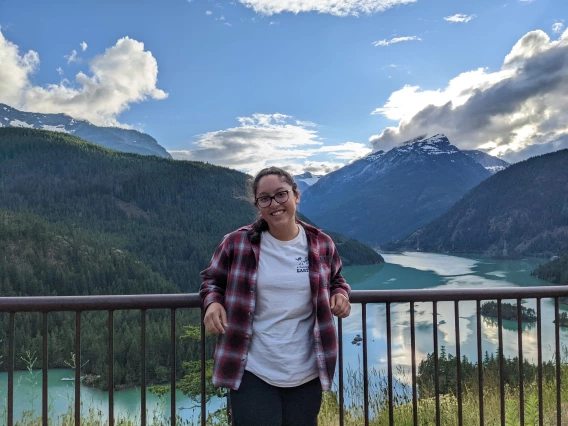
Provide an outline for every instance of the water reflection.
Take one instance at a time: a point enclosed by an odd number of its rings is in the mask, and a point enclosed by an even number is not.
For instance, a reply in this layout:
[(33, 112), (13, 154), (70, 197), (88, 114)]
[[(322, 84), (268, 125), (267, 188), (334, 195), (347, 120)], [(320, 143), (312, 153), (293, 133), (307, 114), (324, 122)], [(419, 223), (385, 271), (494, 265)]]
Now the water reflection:
[[(362, 275), (360, 268), (345, 268), (345, 276), (354, 289), (453, 288), (481, 288), (549, 285), (529, 274), (542, 261), (534, 260), (502, 261), (478, 258), (470, 258), (424, 253), (384, 254), (387, 263), (373, 272), (368, 266)], [(410, 370), (411, 364), (410, 303), (396, 303), (391, 305), (391, 341), (393, 368), (397, 381), (408, 382), (410, 376), (400, 372)], [(387, 371), (387, 347), (386, 308), (384, 304), (368, 304), (367, 309), (368, 355), (369, 367)], [(476, 301), (459, 302), (459, 333), (461, 354), (473, 362), (477, 362), (477, 332)], [(417, 366), (433, 349), (433, 305), (429, 302), (416, 302), (415, 307), (416, 358)], [(439, 349), (443, 346), (448, 354), (456, 355), (455, 315), (453, 302), (438, 302), (437, 307), (437, 333)], [(351, 316), (344, 321), (344, 366), (358, 367), (362, 355), (362, 348), (349, 344), (356, 334), (362, 334), (361, 305), (353, 305)], [(542, 346), (543, 360), (553, 360), (555, 347), (554, 314), (554, 300), (542, 299)], [(498, 349), (498, 330), (496, 321), (482, 317), (481, 325), (482, 343), (482, 354), (496, 354)], [(523, 357), (533, 363), (537, 363), (537, 344), (536, 323), (522, 323)], [(506, 357), (518, 357), (517, 332), (517, 321), (503, 321), (503, 350)], [(568, 330), (562, 328), (560, 333), (561, 345), (567, 342)], [(527, 299), (523, 306), (536, 309), (536, 299)]]

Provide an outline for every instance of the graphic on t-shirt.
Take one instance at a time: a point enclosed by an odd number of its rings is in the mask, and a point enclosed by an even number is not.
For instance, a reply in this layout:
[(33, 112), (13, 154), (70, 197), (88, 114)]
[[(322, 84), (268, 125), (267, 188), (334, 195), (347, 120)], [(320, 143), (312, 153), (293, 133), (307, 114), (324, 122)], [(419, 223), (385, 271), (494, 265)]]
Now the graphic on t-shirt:
[(297, 273), (302, 273), (309, 272), (309, 267), (308, 258), (307, 256), (305, 257), (297, 257), (296, 260), (298, 263), (297, 269)]

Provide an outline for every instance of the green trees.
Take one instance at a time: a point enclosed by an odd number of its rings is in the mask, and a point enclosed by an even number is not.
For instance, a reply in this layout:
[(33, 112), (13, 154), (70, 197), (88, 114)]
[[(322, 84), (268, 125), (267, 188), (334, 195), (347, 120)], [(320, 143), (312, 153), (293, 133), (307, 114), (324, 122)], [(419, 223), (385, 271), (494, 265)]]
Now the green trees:
[[(518, 309), (516, 303), (515, 305), (508, 303), (502, 303), (501, 307), (502, 317), (503, 320), (517, 321), (518, 315)], [(494, 318), (498, 318), (498, 306), (497, 302), (493, 301), (488, 301), (490, 302), (483, 303), (481, 307), (481, 314), (488, 317)], [(521, 307), (521, 318), (523, 322), (536, 322), (537, 318), (535, 310), (531, 308)]]
[[(243, 195), (247, 176), (237, 171), (196, 162), (185, 162), (113, 151), (65, 134), (31, 129), (0, 128), (0, 296), (139, 294), (195, 292), (201, 283), (200, 272), (206, 267), (214, 250), (225, 234), (254, 220), (255, 212), (251, 205), (238, 197)], [(115, 386), (140, 384), (140, 312), (116, 312), (115, 317)], [(89, 312), (82, 314), (82, 359), (90, 361), (84, 366), (84, 373), (102, 376), (97, 386), (106, 387), (108, 366), (107, 351), (108, 334), (106, 313)], [(146, 368), (149, 383), (160, 383), (169, 379), (170, 364), (169, 341), (169, 312), (148, 312)], [(63, 367), (74, 351), (75, 314), (55, 313), (49, 315), (49, 367)], [(37, 314), (17, 314), (16, 319), (16, 351), (27, 350), (41, 354), (41, 317)], [(358, 242), (334, 235), (346, 265), (381, 262), (380, 256)], [(190, 362), (199, 358), (198, 341), (184, 340), (179, 343), (176, 363), (179, 378), (186, 373), (182, 361)], [(199, 312), (178, 312), (178, 338), (183, 335), (183, 326), (199, 324)], [(6, 330), (8, 316), (0, 314), (0, 330)], [(7, 356), (8, 347), (5, 339), (0, 346), (0, 355)], [(17, 361), (16, 368), (25, 368), (21, 361)]]

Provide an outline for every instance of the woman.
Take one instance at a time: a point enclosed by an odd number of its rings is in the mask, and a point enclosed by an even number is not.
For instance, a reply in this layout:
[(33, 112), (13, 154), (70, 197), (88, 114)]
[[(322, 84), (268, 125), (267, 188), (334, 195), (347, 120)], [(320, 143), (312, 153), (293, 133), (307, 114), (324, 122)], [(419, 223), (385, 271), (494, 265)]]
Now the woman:
[(201, 272), (203, 280), (200, 290), (202, 305), (205, 311), (204, 322), (207, 331), (219, 335), (214, 360), (213, 385), (230, 389), (229, 394), (235, 426), (303, 426), (316, 425), (323, 390), (330, 390), (337, 358), (337, 344), (333, 315), (343, 318), (348, 316), (351, 308), (349, 301), (350, 287), (341, 275), (341, 259), (331, 238), (319, 230), (296, 219), (296, 208), (300, 201), (300, 194), (292, 176), (282, 169), (271, 167), (260, 171), (251, 182), (250, 194), (260, 216), (254, 224), (243, 227), (227, 235), (216, 250), (208, 268)]

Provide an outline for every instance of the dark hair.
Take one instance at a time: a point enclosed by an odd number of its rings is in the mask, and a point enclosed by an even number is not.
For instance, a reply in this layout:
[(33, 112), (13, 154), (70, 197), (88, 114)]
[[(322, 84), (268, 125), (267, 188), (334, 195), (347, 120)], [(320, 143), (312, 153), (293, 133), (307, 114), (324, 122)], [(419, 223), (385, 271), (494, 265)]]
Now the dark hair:
[[(292, 175), (283, 169), (276, 167), (269, 167), (261, 170), (257, 173), (255, 177), (247, 181), (247, 192), (249, 201), (256, 206), (256, 194), (259, 182), (263, 177), (271, 175), (279, 176), (281, 180), (289, 184), (292, 188), (292, 190), (297, 197), (300, 193)], [(259, 213), (259, 216), (253, 224), (252, 229), (249, 233), (251, 242), (256, 243), (260, 240), (261, 233), (268, 230), (268, 224), (265, 220), (261, 218)]]

